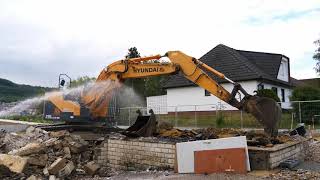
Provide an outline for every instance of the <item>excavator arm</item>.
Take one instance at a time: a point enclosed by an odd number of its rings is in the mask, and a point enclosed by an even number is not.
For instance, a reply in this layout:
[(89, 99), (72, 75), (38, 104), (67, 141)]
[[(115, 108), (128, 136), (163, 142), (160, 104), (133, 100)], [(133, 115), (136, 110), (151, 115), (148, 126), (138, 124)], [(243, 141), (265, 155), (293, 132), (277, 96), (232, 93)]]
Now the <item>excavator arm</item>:
[[(153, 76), (165, 75), (172, 74), (176, 74), (180, 72), (188, 79), (199, 86), (205, 89), (220, 99), (237, 108), (242, 110), (242, 104), (235, 99), (235, 96), (238, 91), (239, 90), (245, 94), (245, 96), (251, 96), (243, 90), (239, 84), (237, 84), (228, 78), (223, 74), (219, 72), (207, 65), (198, 60), (183, 53), (179, 51), (170, 51), (165, 54), (165, 57), (168, 57), (170, 61), (169, 63), (151, 63), (147, 61), (154, 60), (158, 60), (163, 57), (159, 55), (147, 57), (139, 58), (135, 58), (126, 60), (122, 60), (115, 62), (111, 64), (102, 71), (98, 77), (97, 81), (114, 80), (112, 81), (121, 82), (129, 78), (141, 78)], [(209, 71), (220, 78), (225, 79), (236, 85), (232, 93), (230, 93), (218, 83), (207, 74), (203, 69)], [(90, 94), (89, 97), (93, 97)]]

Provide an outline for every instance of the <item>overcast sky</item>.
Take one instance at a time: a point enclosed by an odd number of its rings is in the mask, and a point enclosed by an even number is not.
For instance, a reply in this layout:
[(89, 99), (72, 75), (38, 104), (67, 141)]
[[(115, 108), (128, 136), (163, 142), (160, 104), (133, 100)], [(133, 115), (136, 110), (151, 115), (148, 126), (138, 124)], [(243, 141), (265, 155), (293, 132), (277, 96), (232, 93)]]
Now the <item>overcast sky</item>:
[(298, 78), (313, 78), (317, 76), (313, 68), (317, 62), (311, 58), (316, 48), (313, 42), (320, 37), (320, 0), (290, 0), (286, 1), (274, 0), (236, 0), (232, 1), (224, 0), (218, 1), (210, 0), (206, 1), (202, 0), (167, 0), (146, 0), (82, 1), (78, 0), (72, 1), (47, 1), (43, 0), (33, 1), (0, 0), (0, 78), (6, 78), (18, 83), (46, 86), (56, 86), (59, 73), (67, 73), (73, 78), (85, 75), (96, 77), (104, 66), (125, 56), (129, 47), (136, 46), (141, 55), (163, 54), (169, 50), (180, 50), (192, 56), (199, 58), (220, 43), (236, 49), (277, 53), (283, 54), (289, 57), (291, 62), (291, 76)]

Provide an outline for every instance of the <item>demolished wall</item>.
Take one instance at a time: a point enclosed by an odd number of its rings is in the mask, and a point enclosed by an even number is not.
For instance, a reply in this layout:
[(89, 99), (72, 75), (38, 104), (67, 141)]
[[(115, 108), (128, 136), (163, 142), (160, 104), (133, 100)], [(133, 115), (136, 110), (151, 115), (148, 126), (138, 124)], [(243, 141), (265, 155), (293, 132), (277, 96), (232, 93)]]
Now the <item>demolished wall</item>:
[(174, 168), (175, 162), (175, 158), (176, 148), (175, 143), (171, 142), (164, 142), (157, 140), (147, 139), (114, 139), (110, 138), (105, 140), (99, 150), (100, 152), (97, 157), (98, 162), (102, 165), (106, 164), (111, 167), (117, 169), (129, 170), (132, 169), (142, 169), (153, 168), (160, 169), (158, 168), (170, 169)]

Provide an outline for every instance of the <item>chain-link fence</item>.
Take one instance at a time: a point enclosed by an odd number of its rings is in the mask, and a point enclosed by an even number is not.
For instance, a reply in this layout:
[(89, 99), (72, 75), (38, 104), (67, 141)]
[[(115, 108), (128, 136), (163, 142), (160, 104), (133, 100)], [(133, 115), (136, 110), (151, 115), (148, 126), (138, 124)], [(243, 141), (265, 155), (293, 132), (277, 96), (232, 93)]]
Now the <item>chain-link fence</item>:
[[(127, 107), (119, 109), (117, 120), (117, 125), (122, 126), (129, 126), (134, 123), (138, 115), (136, 112), (139, 108), (144, 114), (147, 114), (149, 109), (153, 109), (154, 112), (159, 123), (163, 122), (167, 122), (176, 127), (183, 128), (199, 128), (206, 127), (249, 128), (262, 128), (262, 125), (259, 124), (252, 115), (239, 110), (227, 110), (223, 104), (207, 104), (203, 105), (190, 105), (170, 106), (162, 107), (158, 106), (148, 107)], [(320, 127), (320, 99), (315, 101), (294, 101), (289, 104), (279, 103), (283, 107), (292, 107), (289, 109), (283, 109), (281, 121), (279, 123), (279, 128), (284, 129), (291, 129), (296, 127), (298, 123), (305, 123), (306, 125), (310, 125), (315, 128)]]

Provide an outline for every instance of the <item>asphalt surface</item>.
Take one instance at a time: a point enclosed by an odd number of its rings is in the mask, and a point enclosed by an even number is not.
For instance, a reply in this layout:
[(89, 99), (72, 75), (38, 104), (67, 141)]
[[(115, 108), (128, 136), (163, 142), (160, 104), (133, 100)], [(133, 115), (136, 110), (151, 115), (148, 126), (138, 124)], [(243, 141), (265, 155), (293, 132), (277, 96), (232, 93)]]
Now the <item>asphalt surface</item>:
[(4, 131), (3, 130), (7, 132), (17, 132), (25, 130), (29, 125), (27, 124), (20, 124), (14, 123), (4, 122), (0, 122), (0, 131)]

